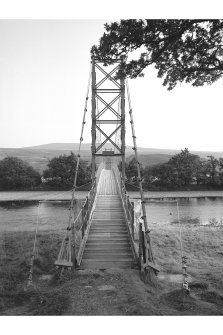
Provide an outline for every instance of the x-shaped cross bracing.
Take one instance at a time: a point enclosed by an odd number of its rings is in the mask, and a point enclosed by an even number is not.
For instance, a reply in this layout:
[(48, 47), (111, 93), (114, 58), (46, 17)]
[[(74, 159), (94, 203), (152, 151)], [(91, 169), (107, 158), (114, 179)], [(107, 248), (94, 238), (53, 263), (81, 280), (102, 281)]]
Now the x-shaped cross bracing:
[(120, 94), (119, 94), (109, 103), (106, 102), (102, 97), (97, 94), (96, 93), (96, 97), (106, 106), (97, 114), (96, 118), (98, 119), (103, 115), (105, 111), (109, 109), (116, 117), (120, 119), (121, 117), (115, 110), (112, 106), (120, 97)]
[(118, 69), (120, 66), (120, 64), (113, 69), (113, 70), (108, 73), (103, 69), (96, 63), (95, 66), (106, 76), (103, 79), (96, 84), (96, 89), (100, 86), (108, 79), (110, 79), (119, 89), (121, 86), (112, 76)]
[(108, 137), (105, 133), (101, 128), (96, 125), (96, 127), (105, 137), (106, 138), (103, 143), (100, 144), (98, 148), (97, 147), (95, 153), (99, 151), (104, 145), (106, 143), (109, 141), (115, 146), (113, 147), (116, 147), (119, 151), (121, 154), (121, 150), (117, 145), (111, 138), (121, 127), (123, 125), (119, 125)]

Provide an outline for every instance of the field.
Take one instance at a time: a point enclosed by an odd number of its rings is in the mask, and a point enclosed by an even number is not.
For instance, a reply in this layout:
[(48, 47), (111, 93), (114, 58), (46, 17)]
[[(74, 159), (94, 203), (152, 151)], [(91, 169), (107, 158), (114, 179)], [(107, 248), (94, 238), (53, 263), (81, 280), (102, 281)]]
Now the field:
[[(53, 144), (48, 144), (24, 148), (0, 148), (0, 160), (8, 156), (12, 156), (17, 157), (27, 162), (35, 169), (39, 172), (42, 173), (47, 167), (49, 160), (60, 155), (69, 155), (72, 150), (77, 155), (79, 143), (51, 143)], [(161, 164), (166, 162), (175, 154), (179, 153), (179, 150), (169, 149), (162, 149), (144, 148), (138, 147), (139, 159), (143, 166), (148, 166), (157, 164)], [(81, 158), (89, 163), (91, 159), (91, 143), (82, 143)], [(207, 155), (212, 155), (217, 158), (223, 157), (223, 152), (196, 151), (191, 151), (191, 153), (198, 154), (201, 158), (209, 156)], [(132, 147), (127, 145), (126, 148), (126, 160), (129, 161), (134, 155)]]
[(34, 288), (26, 289), (29, 271), (29, 265), (33, 242), (33, 232), (6, 232), (1, 234), (0, 269), (1, 274), (0, 281), (0, 315), (7, 315), (223, 315), (223, 302), (222, 257), (223, 253), (222, 228), (209, 226), (201, 227), (194, 224), (182, 224), (183, 251), (188, 258), (188, 271), (191, 291), (189, 296), (186, 296), (183, 303), (180, 287), (182, 282), (181, 271), (181, 252), (179, 236), (179, 228), (177, 224), (167, 225), (157, 224), (152, 227), (151, 234), (154, 254), (161, 271), (157, 278), (157, 283), (153, 286), (144, 284), (140, 279), (137, 269), (120, 270), (116, 269), (91, 271), (87, 270), (65, 272), (61, 278), (54, 266), (54, 262), (57, 257), (62, 236), (62, 231), (43, 231), (38, 234), (37, 254), (34, 270)]

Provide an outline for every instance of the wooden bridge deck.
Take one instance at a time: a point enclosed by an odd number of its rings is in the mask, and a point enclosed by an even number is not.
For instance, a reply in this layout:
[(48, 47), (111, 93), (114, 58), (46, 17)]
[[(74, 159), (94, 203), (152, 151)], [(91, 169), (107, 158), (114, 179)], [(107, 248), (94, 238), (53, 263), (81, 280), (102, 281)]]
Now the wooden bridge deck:
[(92, 268), (96, 269), (117, 268), (130, 268), (133, 263), (133, 255), (132, 251), (123, 209), (121, 200), (116, 183), (113, 171), (104, 169), (101, 173), (98, 185), (95, 209), (93, 213), (89, 235), (86, 244), (81, 264), (81, 268)]

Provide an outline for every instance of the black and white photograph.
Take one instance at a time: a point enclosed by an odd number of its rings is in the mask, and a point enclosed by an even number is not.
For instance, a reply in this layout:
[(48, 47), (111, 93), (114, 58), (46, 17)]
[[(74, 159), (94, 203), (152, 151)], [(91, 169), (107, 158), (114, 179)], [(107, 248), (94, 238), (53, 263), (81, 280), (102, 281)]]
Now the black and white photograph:
[[(179, 333), (191, 317), (201, 317), (200, 324), (207, 317), (219, 317), (223, 315), (223, 126), (222, 118), (223, 66), (223, 13), (198, 15), (164, 14), (164, 9), (153, 16), (148, 10), (125, 15), (113, 8), (111, 13), (93, 16), (89, 11), (79, 17), (65, 16), (54, 13), (52, 4), (51, 15), (42, 9), (36, 17), (25, 10), (18, 15), (0, 17), (0, 315), (7, 325), (8, 317), (55, 317), (63, 323), (69, 315), (70, 329), (81, 331), (81, 325), (73, 329), (73, 323), (79, 322), (81, 317), (100, 317), (100, 322), (107, 327), (121, 317), (124, 323), (135, 320), (135, 332), (150, 332), (150, 321), (154, 330), (165, 320), (172, 322), (181, 316), (178, 326)], [(103, 6), (118, 6), (116, 1)], [(30, 325), (35, 328), (34, 318)], [(125, 333), (123, 326), (119, 332)]]

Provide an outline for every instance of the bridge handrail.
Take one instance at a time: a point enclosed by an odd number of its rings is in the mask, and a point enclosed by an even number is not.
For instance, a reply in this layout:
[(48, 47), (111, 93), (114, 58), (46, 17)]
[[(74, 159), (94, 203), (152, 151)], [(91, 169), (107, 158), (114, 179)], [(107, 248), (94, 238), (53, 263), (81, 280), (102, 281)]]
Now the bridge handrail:
[[(94, 181), (91, 189), (87, 195), (85, 201), (82, 206), (77, 216), (73, 222), (73, 226), (74, 244), (74, 256), (76, 260), (77, 265), (79, 265), (84, 249), (89, 229), (89, 224), (91, 217), (92, 212), (96, 194), (96, 181)], [(79, 226), (78, 228), (78, 224), (80, 224)]]
[(126, 221), (131, 241), (133, 248), (135, 258), (138, 262), (138, 252), (137, 247), (135, 243), (135, 234), (134, 229), (135, 231), (134, 224), (134, 208), (132, 203), (130, 202), (128, 193), (127, 192), (119, 171), (117, 165), (113, 165), (112, 167), (119, 190), (121, 196), (123, 207), (125, 213)]
[(98, 168), (96, 172), (96, 185), (97, 187), (98, 183), (102, 169), (106, 168), (105, 167), (105, 165), (102, 161), (98, 167)]
[[(92, 186), (91, 190), (89, 192), (86, 197), (84, 204), (83, 204), (81, 209), (78, 214), (73, 223), (75, 227), (75, 223), (76, 224), (78, 220), (82, 213), (82, 218), (85, 218), (89, 209), (89, 207), (90, 209), (92, 204), (92, 200), (94, 200), (95, 195), (96, 191), (95, 182)], [(78, 230), (80, 230), (82, 227), (84, 223), (83, 221), (82, 224), (79, 228)]]
[[(85, 245), (90, 227), (91, 218), (93, 210), (95, 199), (97, 192), (98, 181), (100, 177), (101, 172), (104, 167), (104, 163), (101, 163), (97, 169), (96, 178), (93, 182), (92, 187), (88, 194), (84, 203), (80, 211), (75, 219), (73, 223), (74, 231), (74, 240), (75, 256), (77, 265), (79, 265), (83, 254)], [(77, 230), (76, 226), (78, 226), (78, 224), (79, 220), (81, 221), (79, 226)], [(80, 244), (78, 250), (77, 249), (78, 244)]]

